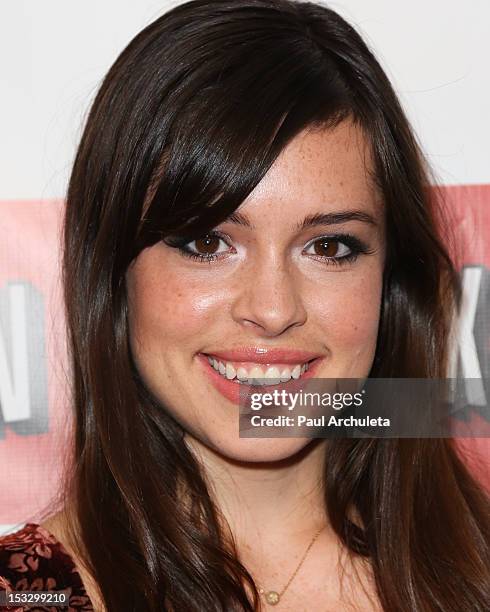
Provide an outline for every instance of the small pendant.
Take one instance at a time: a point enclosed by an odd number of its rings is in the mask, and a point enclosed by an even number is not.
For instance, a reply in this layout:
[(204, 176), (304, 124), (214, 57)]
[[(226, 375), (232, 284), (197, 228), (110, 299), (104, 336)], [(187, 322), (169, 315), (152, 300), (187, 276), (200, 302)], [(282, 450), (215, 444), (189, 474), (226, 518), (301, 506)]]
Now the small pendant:
[(275, 605), (279, 602), (280, 598), (279, 594), (275, 591), (268, 591), (265, 595), (265, 599), (267, 603), (271, 605)]

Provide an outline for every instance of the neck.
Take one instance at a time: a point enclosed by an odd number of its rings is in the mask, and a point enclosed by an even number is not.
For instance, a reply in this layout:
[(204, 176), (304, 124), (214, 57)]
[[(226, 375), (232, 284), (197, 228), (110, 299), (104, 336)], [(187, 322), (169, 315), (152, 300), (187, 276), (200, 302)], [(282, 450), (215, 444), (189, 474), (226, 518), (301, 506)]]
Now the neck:
[(323, 480), (324, 458), (327, 440), (312, 440), (293, 456), (286, 459), (265, 463), (243, 462), (227, 458), (188, 435), (186, 441), (202, 465), (214, 500), (226, 521), (240, 549), (248, 549), (251, 542), (261, 543), (261, 547), (276, 546), (286, 538), (291, 542), (303, 543), (326, 523)]

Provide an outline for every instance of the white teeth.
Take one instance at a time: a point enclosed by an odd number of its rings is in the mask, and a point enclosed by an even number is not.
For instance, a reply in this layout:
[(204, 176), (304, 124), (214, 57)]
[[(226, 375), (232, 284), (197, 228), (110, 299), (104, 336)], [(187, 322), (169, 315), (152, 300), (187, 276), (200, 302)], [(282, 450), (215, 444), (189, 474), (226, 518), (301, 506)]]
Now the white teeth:
[(235, 379), (236, 371), (233, 365), (227, 362), (225, 370), (225, 374), (227, 379), (232, 380), (234, 377)]
[(248, 380), (250, 384), (256, 384), (258, 385), (262, 383), (260, 379), (264, 378), (264, 374), (262, 369), (258, 366), (254, 366), (250, 372), (249, 375)]
[(214, 369), (227, 379), (248, 384), (261, 385), (273, 385), (288, 381), (292, 378), (297, 380), (308, 368), (309, 363), (298, 364), (291, 368), (284, 366), (281, 370), (276, 366), (270, 366), (265, 369), (255, 364), (249, 371), (243, 365), (236, 368), (232, 363), (219, 361), (215, 358), (208, 356), (208, 361)]
[(240, 366), (236, 371), (236, 378), (237, 376), (238, 380), (243, 381), (247, 379), (248, 378), (248, 374), (245, 368)]
[(277, 384), (281, 381), (280, 372), (278, 368), (274, 366), (269, 366), (264, 374), (264, 378), (268, 379), (268, 383), (271, 384)]

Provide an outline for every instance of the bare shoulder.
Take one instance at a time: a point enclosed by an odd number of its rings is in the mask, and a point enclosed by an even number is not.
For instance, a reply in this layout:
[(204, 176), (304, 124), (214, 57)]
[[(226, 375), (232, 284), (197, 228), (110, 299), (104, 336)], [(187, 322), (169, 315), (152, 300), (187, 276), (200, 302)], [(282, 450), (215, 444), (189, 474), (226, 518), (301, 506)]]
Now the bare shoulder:
[(71, 545), (67, 536), (66, 521), (66, 515), (64, 511), (60, 511), (38, 524), (54, 536), (63, 546), (70, 556), (79, 574), (87, 594), (93, 604), (94, 612), (106, 612), (101, 602), (99, 591), (95, 581), (83, 564), (78, 554)]

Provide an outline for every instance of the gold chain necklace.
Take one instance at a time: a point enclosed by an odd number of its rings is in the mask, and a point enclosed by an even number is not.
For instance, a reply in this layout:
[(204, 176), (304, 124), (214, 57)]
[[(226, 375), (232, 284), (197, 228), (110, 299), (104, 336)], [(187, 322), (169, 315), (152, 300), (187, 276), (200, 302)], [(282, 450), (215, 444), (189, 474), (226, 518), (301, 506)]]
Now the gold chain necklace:
[(261, 587), (258, 590), (261, 595), (263, 595), (266, 602), (271, 605), (277, 605), (284, 594), (297, 574), (311, 548), (317, 539), (320, 534), (325, 528), (327, 526), (323, 526), (314, 536), (304, 553), (300, 561), (292, 574), (286, 584), (281, 591), (278, 592), (274, 590), (265, 591), (265, 589)]

